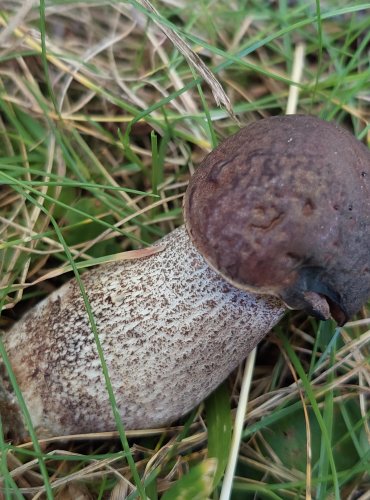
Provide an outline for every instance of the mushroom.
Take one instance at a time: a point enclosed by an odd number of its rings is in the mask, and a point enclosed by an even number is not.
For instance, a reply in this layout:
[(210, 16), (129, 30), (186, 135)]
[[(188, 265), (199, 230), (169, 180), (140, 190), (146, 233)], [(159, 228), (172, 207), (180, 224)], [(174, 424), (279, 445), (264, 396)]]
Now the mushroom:
[[(191, 410), (219, 385), (281, 318), (287, 308), (303, 310), (321, 319), (332, 317), (341, 325), (360, 309), (370, 294), (370, 152), (346, 130), (311, 116), (292, 115), (265, 119), (252, 123), (227, 139), (206, 157), (191, 180), (184, 201), (185, 225), (173, 231), (159, 242), (165, 249), (146, 258), (103, 265), (82, 275), (98, 330), (119, 410), (127, 429), (166, 425)], [(114, 430), (115, 424), (94, 339), (79, 288), (75, 280), (71, 280), (27, 312), (3, 337), (6, 350), (35, 427), (40, 436)], [(21, 419), (9, 383), (3, 374), (5, 391), (0, 396), (0, 412), (7, 408), (8, 422)]]
[(370, 294), (370, 151), (350, 133), (335, 125), (311, 116), (294, 115), (266, 119), (250, 125), (231, 137), (205, 159), (193, 177), (185, 197), (185, 217), (186, 225), (194, 244), (210, 265), (228, 281), (240, 289), (277, 296), (291, 309), (301, 309), (323, 320), (333, 317), (340, 326), (359, 310)]

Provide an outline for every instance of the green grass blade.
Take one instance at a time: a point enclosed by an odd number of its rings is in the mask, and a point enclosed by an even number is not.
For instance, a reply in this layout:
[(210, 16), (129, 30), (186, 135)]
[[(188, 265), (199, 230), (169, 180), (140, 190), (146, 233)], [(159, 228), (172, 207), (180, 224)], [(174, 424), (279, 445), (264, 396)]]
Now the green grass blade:
[(152, 191), (154, 195), (158, 195), (158, 186), (162, 177), (163, 179), (163, 171), (161, 170), (161, 166), (159, 162), (158, 145), (157, 133), (153, 130), (151, 133), (151, 140), (152, 162), (152, 173), (151, 175)]
[(11, 500), (15, 498), (19, 500), (24, 499), (18, 487), (13, 478), (9, 472), (7, 464), (7, 455), (9, 447), (5, 442), (4, 438), (2, 422), (1, 415), (0, 416), (0, 450), (1, 454), (0, 461), (0, 478), (2, 481), (2, 487), (0, 488), (0, 492), (3, 492), (6, 500)]
[(170, 489), (166, 491), (162, 497), (162, 500), (203, 500), (209, 497), (212, 491), (213, 483), (217, 465), (216, 460), (211, 458), (205, 460), (192, 468), (191, 470), (175, 483)]
[[(334, 397), (333, 390), (327, 390), (324, 400), (323, 419), (324, 426), (327, 431), (327, 438), (330, 443), (330, 448), (332, 449), (333, 422), (334, 408)], [(328, 457), (326, 440), (322, 435), (320, 455), (318, 466), (318, 477), (320, 478), (327, 477), (330, 465)], [(328, 485), (326, 481), (322, 481), (318, 485), (316, 492), (317, 500), (325, 500), (327, 497), (327, 493)], [(330, 353), (330, 359), (331, 367), (335, 362), (335, 345)], [(335, 373), (334, 371), (330, 371), (328, 383), (333, 383)]]
[(340, 495), (338, 477), (331, 446), (331, 441), (328, 429), (327, 428), (318, 406), (313, 389), (299, 359), (293, 350), (288, 340), (284, 334), (278, 334), (283, 343), (284, 348), (288, 354), (289, 357), (302, 382), (304, 388), (313, 410), (322, 433), (322, 437), (325, 447), (329, 462), (333, 480), (335, 499), (340, 500)]
[(25, 420), (26, 426), (31, 438), (39, 464), (42, 477), (43, 477), (46, 496), (50, 500), (54, 498), (51, 487), (49, 477), (45, 463), (45, 459), (40, 447), (37, 436), (32, 424), (32, 420), (18, 385), (13, 371), (3, 343), (0, 337), (0, 354), (3, 360), (4, 365), (19, 405)]
[(49, 96), (54, 108), (55, 112), (59, 115), (59, 111), (56, 99), (50, 77), (48, 62), (47, 58), (46, 35), (46, 18), (45, 11), (46, 7), (45, 4), (45, 0), (40, 0), (39, 5), (39, 11), (40, 15), (39, 19), (39, 23), (41, 39), (41, 58), (43, 66), (44, 71), (45, 79), (47, 86)]
[(322, 26), (321, 7), (320, 0), (315, 0), (316, 6), (316, 15), (317, 23), (318, 41), (317, 39), (318, 46), (318, 50), (317, 59), (318, 57), (316, 74), (314, 86), (312, 92), (312, 104), (314, 103), (316, 95), (320, 77), (322, 69), (323, 53), (323, 30)]
[(231, 435), (232, 423), (231, 416), (230, 397), (227, 385), (228, 384), (224, 383), (208, 397), (205, 403), (205, 407), (207, 419), (208, 437), (208, 457), (217, 459), (217, 467), (214, 479), (214, 488), (218, 485), (224, 473), (228, 461), (231, 442)]

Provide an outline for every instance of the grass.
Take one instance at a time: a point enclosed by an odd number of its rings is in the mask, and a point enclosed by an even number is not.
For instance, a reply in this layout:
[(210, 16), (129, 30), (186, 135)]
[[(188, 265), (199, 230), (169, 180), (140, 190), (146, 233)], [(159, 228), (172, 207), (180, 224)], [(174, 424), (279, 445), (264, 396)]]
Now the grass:
[[(81, 269), (110, 260), (112, 255), (148, 246), (182, 223), (181, 200), (189, 178), (207, 152), (241, 125), (257, 118), (285, 113), (292, 89), (299, 88), (294, 106), (299, 113), (310, 113), (346, 126), (365, 143), (369, 143), (369, 80), (368, 48), (370, 35), (369, 2), (266, 2), (186, 1), (157, 2), (155, 11), (147, 12), (147, 2), (77, 2), (62, 0), (46, 2), (5, 2), (0, 3), (0, 225), (0, 274), (1, 328), (6, 329), (29, 307)], [(359, 315), (340, 330), (329, 322), (320, 323), (299, 313), (290, 313), (259, 347), (230, 498), (365, 498), (370, 488), (369, 373), (369, 309), (365, 306)], [(2, 494), (4, 498), (137, 498), (138, 491), (150, 498), (219, 498), (228, 461), (232, 432), (243, 376), (241, 367), (199, 408), (168, 429), (125, 431), (117, 412), (117, 432), (41, 440), (31, 433), (32, 442), (15, 444), (8, 440), (6, 422), (0, 422)], [(197, 57), (191, 65), (176, 44), (185, 41), (217, 79), (204, 82)], [(294, 87), (297, 50), (300, 45), (302, 73)], [(158, 26), (175, 32), (170, 41)], [(224, 106), (217, 106), (214, 93)], [(104, 368), (104, 350), (99, 351)], [(114, 393), (109, 394), (114, 408)]]

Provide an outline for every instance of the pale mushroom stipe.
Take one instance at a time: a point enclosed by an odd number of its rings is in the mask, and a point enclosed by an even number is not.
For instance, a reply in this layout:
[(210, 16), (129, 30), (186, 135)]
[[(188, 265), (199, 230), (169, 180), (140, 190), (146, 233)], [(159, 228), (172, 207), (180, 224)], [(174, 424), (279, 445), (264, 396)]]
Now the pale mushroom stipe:
[[(300, 309), (321, 319), (332, 317), (341, 325), (361, 308), (370, 295), (370, 151), (345, 129), (310, 116), (291, 115), (265, 119), (252, 123), (227, 139), (206, 157), (191, 180), (184, 201), (185, 224), (162, 239), (163, 251), (142, 259), (111, 263), (84, 273), (82, 279), (93, 311), (120, 414), (127, 429), (162, 426), (170, 423), (191, 410), (219, 385), (281, 318), (287, 308)], [(58, 435), (113, 430), (115, 424), (93, 336), (79, 288), (75, 280), (71, 280), (34, 307), (3, 336), (6, 350), (35, 427), (40, 436)], [(20, 417), (9, 382), (4, 375), (5, 390), (0, 395), (0, 412), (6, 409), (8, 426)]]

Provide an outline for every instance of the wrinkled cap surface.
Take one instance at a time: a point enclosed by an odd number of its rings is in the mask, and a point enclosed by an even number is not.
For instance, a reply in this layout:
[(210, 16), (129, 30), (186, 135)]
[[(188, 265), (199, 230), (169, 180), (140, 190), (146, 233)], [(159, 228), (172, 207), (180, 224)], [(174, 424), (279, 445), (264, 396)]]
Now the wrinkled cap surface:
[(227, 139), (204, 159), (191, 180), (184, 201), (185, 223), (194, 244), (211, 266), (238, 288), (279, 296), (291, 309), (301, 309), (321, 319), (327, 319), (330, 315), (341, 325), (357, 312), (370, 296), (370, 151), (350, 133), (336, 125), (311, 116), (291, 115), (264, 119), (252, 123)]

